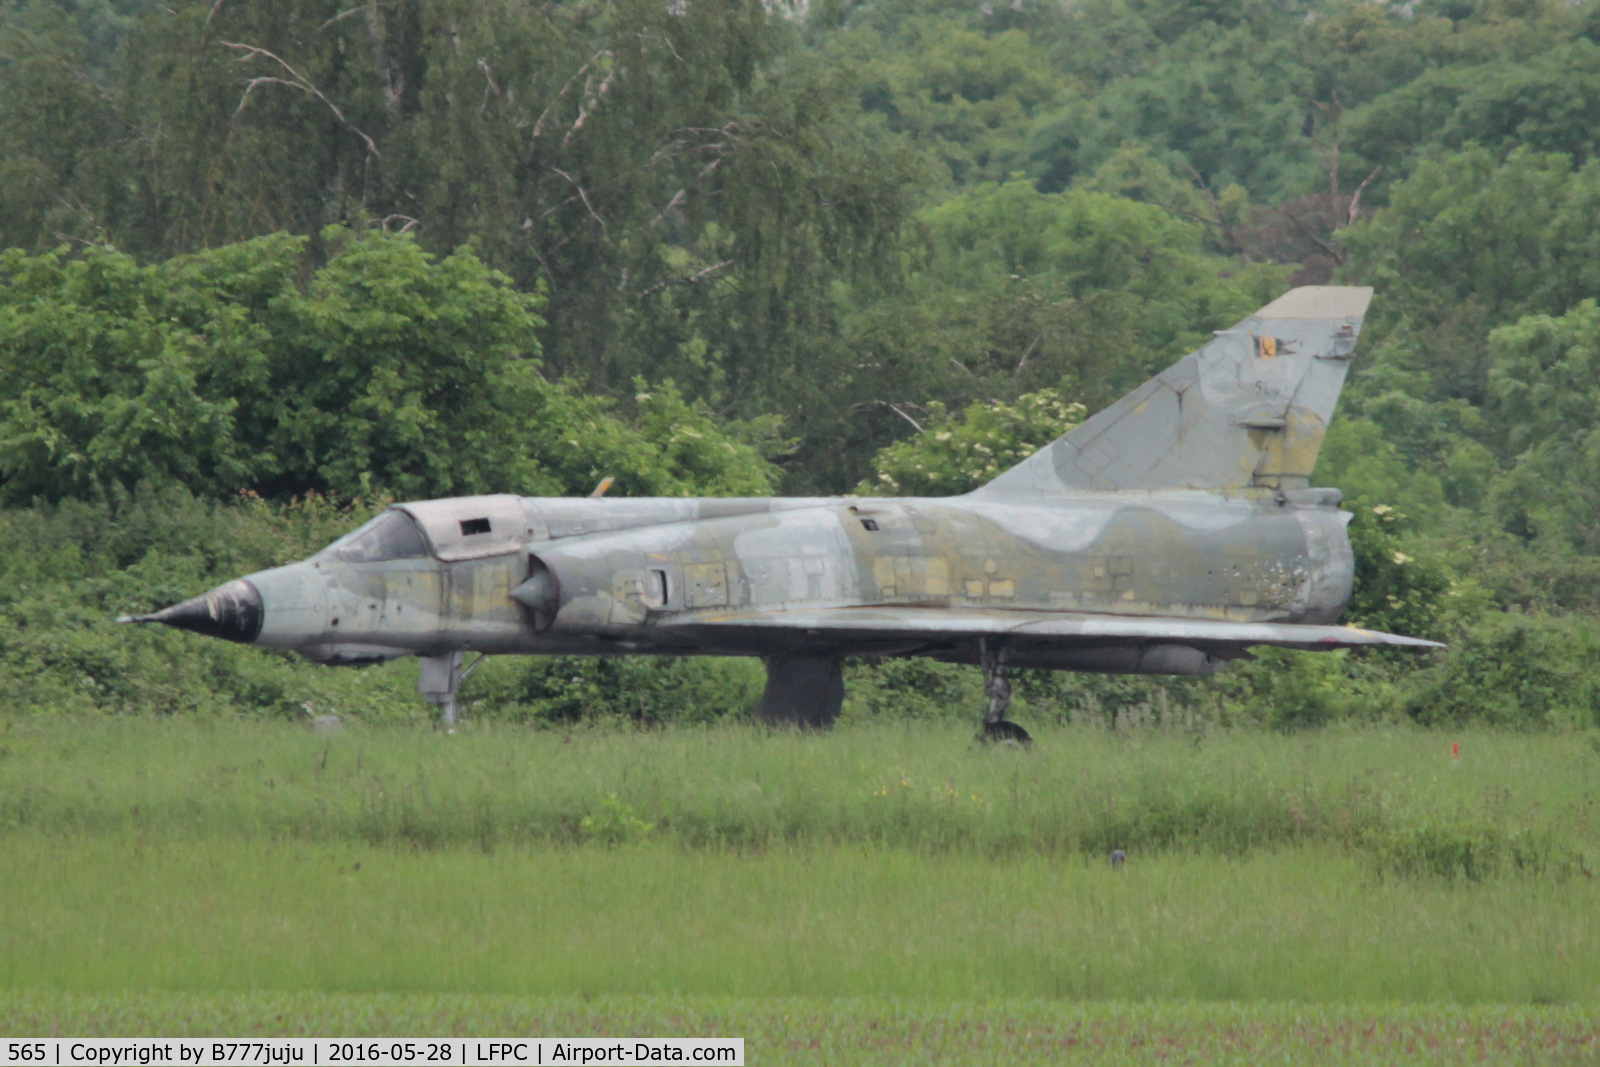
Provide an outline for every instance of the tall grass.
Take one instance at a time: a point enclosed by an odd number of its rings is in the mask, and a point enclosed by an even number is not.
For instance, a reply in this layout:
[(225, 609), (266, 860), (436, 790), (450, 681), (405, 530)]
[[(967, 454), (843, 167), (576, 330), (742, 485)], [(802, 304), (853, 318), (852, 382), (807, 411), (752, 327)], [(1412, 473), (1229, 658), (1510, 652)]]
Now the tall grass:
[(161, 989), (196, 992), (264, 990), (774, 996), (894, 996), (937, 999), (1014, 998), (1593, 1003), (1600, 999), (1600, 891), (1588, 880), (1500, 879), (1466, 886), (1432, 879), (1377, 884), (1349, 859), (1305, 849), (1247, 858), (1161, 856), (1134, 860), (1116, 871), (1104, 862), (1044, 857), (933, 856), (858, 847), (802, 847), (744, 856), (647, 844), (602, 849), (403, 852), (361, 845), (214, 841), (148, 843), (131, 834), (73, 840), (30, 832), (8, 837), (0, 888), (0, 986), (72, 990)]
[[(1600, 887), (1585, 870), (1596, 844), (1591, 792), (1600, 754), (1573, 737), (1464, 734), (1459, 765), (1445, 736), (1404, 731), (1174, 736), (1067, 729), (1042, 733), (1033, 752), (974, 747), (966, 730), (935, 726), (861, 727), (818, 736), (728, 728), (559, 734), (497, 727), (456, 735), (368, 727), (329, 737), (290, 725), (235, 720), (12, 719), (0, 741), (0, 987), (21, 990), (295, 990), (542, 995), (852, 996), (1565, 1003), (1600, 1001)], [(1120, 870), (1106, 862), (1113, 846), (1129, 856)]]
[[(1581, 874), (1600, 853), (1594, 794), (1600, 755), (1581, 735), (1443, 734), (1401, 729), (1334, 731), (1295, 735), (1252, 732), (1186, 736), (1062, 728), (1044, 731), (1030, 753), (974, 746), (968, 728), (935, 724), (869, 725), (822, 735), (772, 734), (741, 726), (557, 733), (488, 725), (451, 737), (424, 730), (358, 726), (330, 738), (290, 724), (217, 719), (13, 718), (0, 733), (0, 832), (136, 833), (147, 839), (213, 837), (490, 850), (513, 845), (607, 843), (643, 838), (686, 846), (754, 850), (795, 845), (850, 844), (990, 856), (1197, 853), (1231, 856), (1315, 843), (1364, 852), (1399, 870), (1432, 868), (1473, 878), (1543, 849), (1550, 873)], [(1451, 760), (1450, 741), (1462, 743), (1460, 763)]]

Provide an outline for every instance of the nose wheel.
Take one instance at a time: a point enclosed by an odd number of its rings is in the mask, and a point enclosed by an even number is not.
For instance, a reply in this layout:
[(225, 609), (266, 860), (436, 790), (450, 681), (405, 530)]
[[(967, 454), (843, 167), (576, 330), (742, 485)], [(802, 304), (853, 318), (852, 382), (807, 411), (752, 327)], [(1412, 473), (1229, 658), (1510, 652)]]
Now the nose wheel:
[(1031, 746), (1033, 740), (1027, 730), (1020, 725), (1005, 718), (1011, 698), (1011, 687), (1008, 676), (1008, 668), (1004, 661), (1004, 650), (992, 641), (983, 638), (980, 642), (980, 664), (984, 673), (985, 692), (988, 698), (988, 707), (981, 730), (975, 739), (983, 742), (1024, 747)]

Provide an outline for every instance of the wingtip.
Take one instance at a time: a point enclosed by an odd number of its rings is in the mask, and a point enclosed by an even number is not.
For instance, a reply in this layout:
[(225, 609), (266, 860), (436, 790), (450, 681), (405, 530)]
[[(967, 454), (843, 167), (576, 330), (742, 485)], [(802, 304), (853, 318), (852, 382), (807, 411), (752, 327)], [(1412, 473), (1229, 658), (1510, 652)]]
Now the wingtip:
[(1348, 627), (1374, 639), (1375, 643), (1399, 647), (1419, 649), (1440, 649), (1449, 648), (1446, 644), (1432, 640), (1395, 634), (1379, 631), (1361, 630), (1355, 627)]

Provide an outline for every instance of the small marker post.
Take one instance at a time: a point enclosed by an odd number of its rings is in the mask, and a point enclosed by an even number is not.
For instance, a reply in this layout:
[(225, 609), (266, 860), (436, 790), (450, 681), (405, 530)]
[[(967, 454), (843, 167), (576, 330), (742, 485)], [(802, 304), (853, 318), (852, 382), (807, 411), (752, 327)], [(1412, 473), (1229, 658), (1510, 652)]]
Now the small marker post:
[(1453, 763), (1458, 765), (1460, 760), (1460, 741), (1452, 742), (1452, 757)]

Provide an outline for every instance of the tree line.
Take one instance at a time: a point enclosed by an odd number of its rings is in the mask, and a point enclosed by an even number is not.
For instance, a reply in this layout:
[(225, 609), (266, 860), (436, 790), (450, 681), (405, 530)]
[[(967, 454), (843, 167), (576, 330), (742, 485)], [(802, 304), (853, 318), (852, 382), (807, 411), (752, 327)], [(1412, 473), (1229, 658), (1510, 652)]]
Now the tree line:
[[(549, 4), (432, 0), (247, 4), (232, 0), (11, 0), (0, 6), (0, 249), (0, 503), (12, 510), (128, 507), (140, 494), (182, 492), (197, 501), (359, 499), (484, 491), (583, 492), (608, 473), (625, 493), (940, 492), (973, 484), (1295, 283), (1373, 284), (1378, 294), (1317, 478), (1346, 490), (1360, 562), (1355, 620), (1453, 641), (1449, 660), (1408, 665), (1379, 658), (1247, 671), (1198, 695), (1269, 710), (1283, 702), (1336, 718), (1348, 695), (1425, 721), (1483, 715), (1489, 688), (1513, 692), (1535, 721), (1600, 723), (1581, 661), (1600, 599), (1597, 255), (1600, 232), (1600, 5), (1540, 1), (1098, 0), (1004, 4), (594, 0)], [(1148, 699), (1091, 678), (1070, 699)]]

